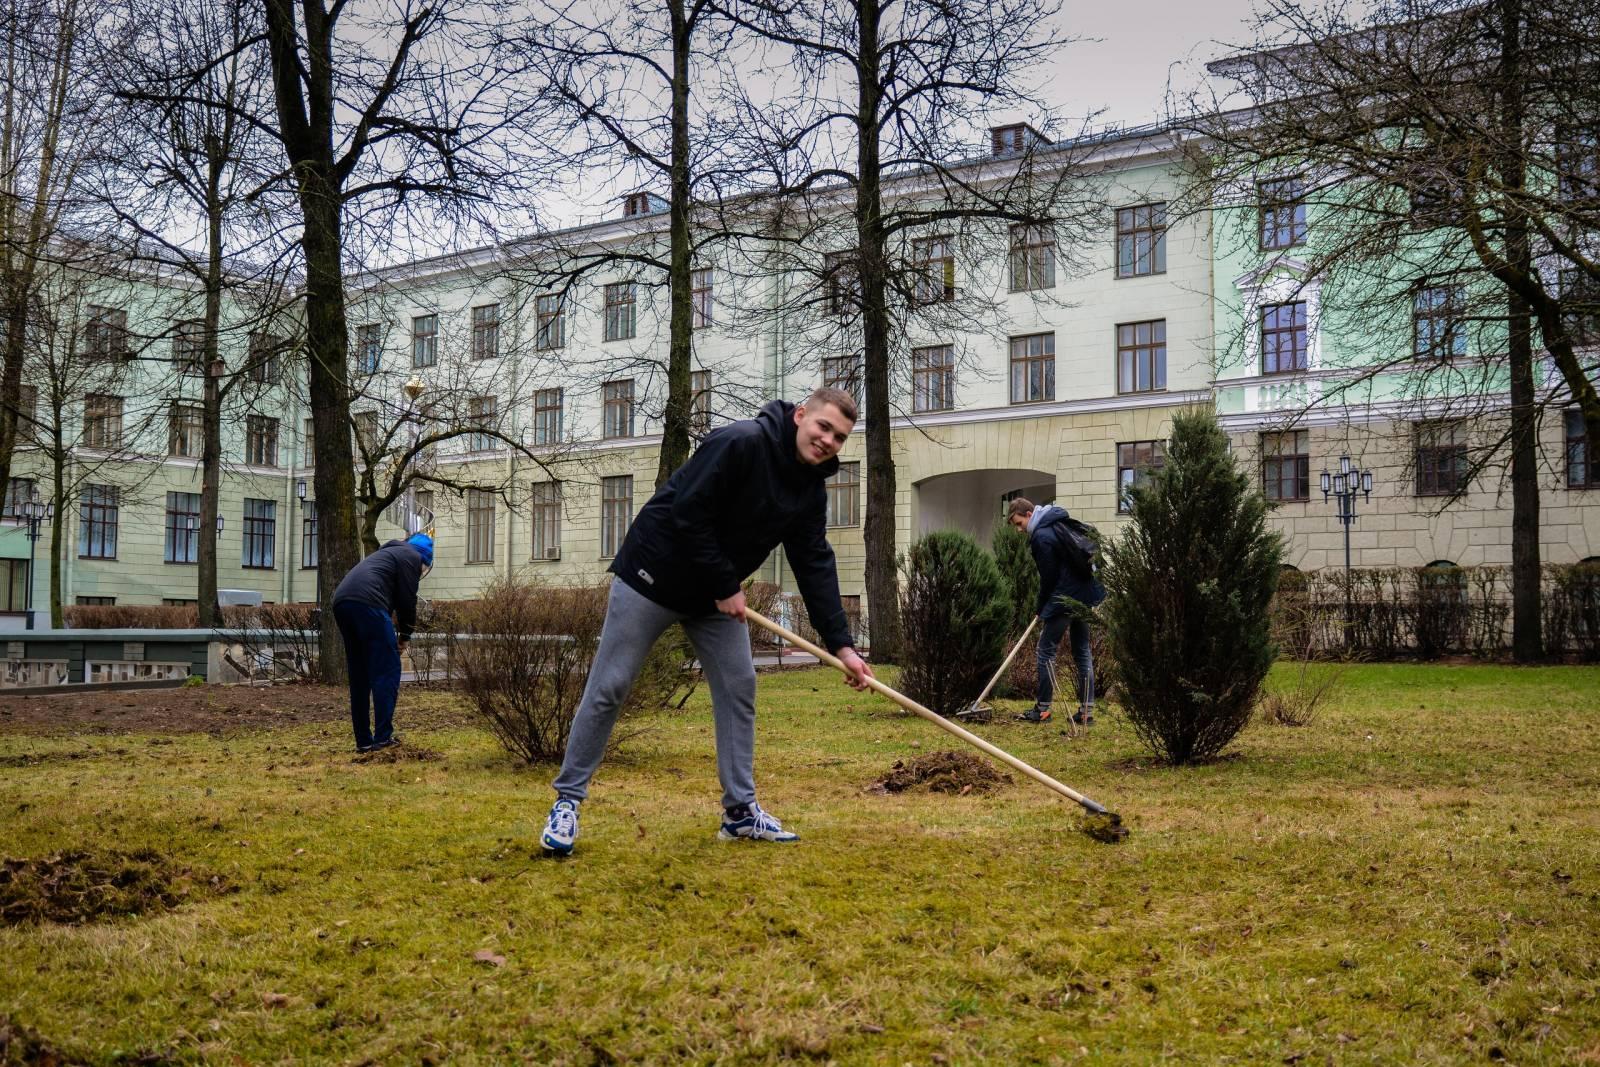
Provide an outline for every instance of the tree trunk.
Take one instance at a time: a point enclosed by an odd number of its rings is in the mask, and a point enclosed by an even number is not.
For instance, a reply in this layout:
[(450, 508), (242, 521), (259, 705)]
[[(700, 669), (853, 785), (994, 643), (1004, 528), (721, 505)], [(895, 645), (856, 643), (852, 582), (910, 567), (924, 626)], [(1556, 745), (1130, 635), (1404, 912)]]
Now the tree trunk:
[(660, 490), (674, 471), (688, 459), (690, 442), (689, 427), (692, 398), (692, 305), (691, 276), (693, 268), (690, 243), (689, 70), (692, 28), (685, 14), (684, 0), (668, 0), (673, 46), (673, 71), (671, 89), (670, 201), (669, 320), (668, 393), (655, 486)]
[(887, 301), (888, 267), (883, 229), (879, 117), (881, 106), (879, 21), (881, 0), (858, 0), (858, 179), (856, 197), (858, 264), (862, 302), (864, 420), (866, 424), (866, 508), (864, 532), (871, 651), (878, 662), (895, 662), (900, 657), (900, 628), (896, 563), (896, 475), (892, 453), (889, 396), (890, 322)]
[(202, 486), (198, 536), (197, 614), (199, 626), (208, 628), (220, 626), (222, 620), (218, 600), (217, 556), (218, 552), (216, 521), (219, 510), (221, 466), (221, 365), (219, 335), (223, 279), (222, 268), (222, 213), (218, 206), (217, 186), (222, 161), (213, 152), (210, 171), (211, 188), (209, 193), (212, 209), (208, 213), (208, 258), (205, 282), (205, 323), (203, 407)]
[(309, 379), (315, 453), (314, 480), (319, 539), (318, 594), (322, 620), (320, 647), (323, 680), (336, 683), (346, 678), (342, 642), (333, 621), (332, 595), (339, 581), (360, 559), (353, 460), (350, 431), (346, 312), (343, 291), (339, 207), (332, 188), (317, 175), (303, 179), (301, 201), (305, 217), (306, 288), (305, 293)]
[[(320, 0), (296, 4), (291, 0), (264, 0), (266, 35), (271, 56), (273, 86), (281, 139), (294, 172), (303, 220), (302, 246), (305, 258), (304, 302), (315, 459), (314, 483), (319, 538), (318, 599), (321, 608), (320, 667), (324, 680), (336, 684), (347, 677), (342, 642), (333, 618), (331, 599), (338, 583), (360, 559), (351, 437), (347, 323), (342, 271), (342, 175), (335, 161), (334, 124), (338, 116), (334, 80), (332, 19)], [(307, 58), (300, 58), (297, 17), (303, 17)]]
[(10, 481), (14, 454), (19, 435), (19, 418), (22, 368), (25, 350), (27, 291), (31, 284), (21, 282), (12, 273), (4, 279), (8, 289), (0, 298), (4, 300), (5, 327), (3, 367), (0, 371), (0, 492), (4, 492)]
[(217, 602), (218, 577), (217, 572), (218, 540), (216, 527), (219, 505), (221, 470), (220, 407), (219, 384), (209, 365), (206, 369), (202, 406), (202, 487), (197, 538), (197, 613), (199, 626), (214, 627), (221, 624), (221, 614)]
[[(1512, 540), (1513, 659), (1525, 663), (1543, 658), (1537, 422), (1532, 350), (1531, 307), (1514, 288), (1508, 294), (1508, 343), (1513, 497)], [(1520, 29), (1522, 0), (1501, 0), (1502, 147), (1501, 176), (1505, 188), (1522, 189), (1525, 177), (1522, 149), (1528, 139), (1522, 85)], [(1534, 269), (1528, 225), (1514, 199), (1507, 199), (1513, 206), (1506, 221), (1506, 257), (1510, 270), (1530, 278)]]
[[(50, 615), (52, 628), (64, 628), (62, 561), (63, 557), (63, 536), (67, 515), (63, 502), (66, 496), (65, 449), (58, 448), (55, 452), (52, 473), (54, 494), (56, 506), (51, 519), (50, 578)], [(34, 583), (34, 577), (30, 570), (29, 578), (30, 588)]]

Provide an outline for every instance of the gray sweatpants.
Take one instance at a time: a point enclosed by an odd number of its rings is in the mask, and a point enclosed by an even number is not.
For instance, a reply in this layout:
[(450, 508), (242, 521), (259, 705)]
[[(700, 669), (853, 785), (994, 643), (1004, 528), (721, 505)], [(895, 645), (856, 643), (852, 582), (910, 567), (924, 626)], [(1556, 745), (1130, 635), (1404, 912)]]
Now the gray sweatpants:
[(649, 600), (618, 578), (611, 582), (606, 616), (598, 648), (571, 730), (562, 766), (553, 784), (559, 797), (580, 801), (586, 798), (588, 783), (599, 767), (618, 714), (656, 640), (674, 622), (683, 624), (708, 682), (712, 699), (718, 770), (725, 808), (755, 801), (753, 768), (756, 679), (747, 624), (720, 613), (689, 617)]

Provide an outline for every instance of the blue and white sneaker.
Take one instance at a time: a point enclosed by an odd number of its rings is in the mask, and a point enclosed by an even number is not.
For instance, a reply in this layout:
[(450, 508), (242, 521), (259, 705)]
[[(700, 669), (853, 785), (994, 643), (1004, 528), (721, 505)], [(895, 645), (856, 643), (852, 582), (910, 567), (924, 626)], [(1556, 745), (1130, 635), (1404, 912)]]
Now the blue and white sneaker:
[(557, 800), (550, 811), (546, 825), (541, 838), (541, 845), (545, 851), (561, 855), (571, 854), (578, 831), (578, 802), (563, 798)]
[(800, 835), (784, 830), (779, 820), (765, 811), (752, 801), (747, 807), (745, 817), (737, 819), (724, 818), (718, 834), (720, 840), (734, 840), (743, 839), (784, 843), (798, 841)]

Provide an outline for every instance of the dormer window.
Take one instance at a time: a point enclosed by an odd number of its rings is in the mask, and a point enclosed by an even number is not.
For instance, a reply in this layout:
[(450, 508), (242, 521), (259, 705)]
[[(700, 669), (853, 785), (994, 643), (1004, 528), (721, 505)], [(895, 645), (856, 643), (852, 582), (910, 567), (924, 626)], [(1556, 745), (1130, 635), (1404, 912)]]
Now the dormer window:
[(637, 191), (627, 194), (624, 198), (624, 217), (638, 217), (658, 213), (666, 210), (668, 205), (665, 200), (646, 191)]
[(997, 159), (1021, 154), (1032, 146), (1050, 144), (1045, 137), (1026, 123), (1018, 123), (1004, 126), (991, 127), (992, 155)]

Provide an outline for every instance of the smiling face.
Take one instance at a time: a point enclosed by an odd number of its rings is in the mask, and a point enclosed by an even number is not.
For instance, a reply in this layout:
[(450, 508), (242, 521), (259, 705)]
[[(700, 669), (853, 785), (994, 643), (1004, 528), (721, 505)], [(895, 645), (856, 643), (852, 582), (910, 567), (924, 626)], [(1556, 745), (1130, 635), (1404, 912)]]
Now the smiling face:
[(830, 402), (810, 406), (802, 405), (796, 407), (793, 417), (797, 427), (796, 444), (798, 457), (804, 464), (817, 465), (835, 457), (853, 429), (855, 423)]

